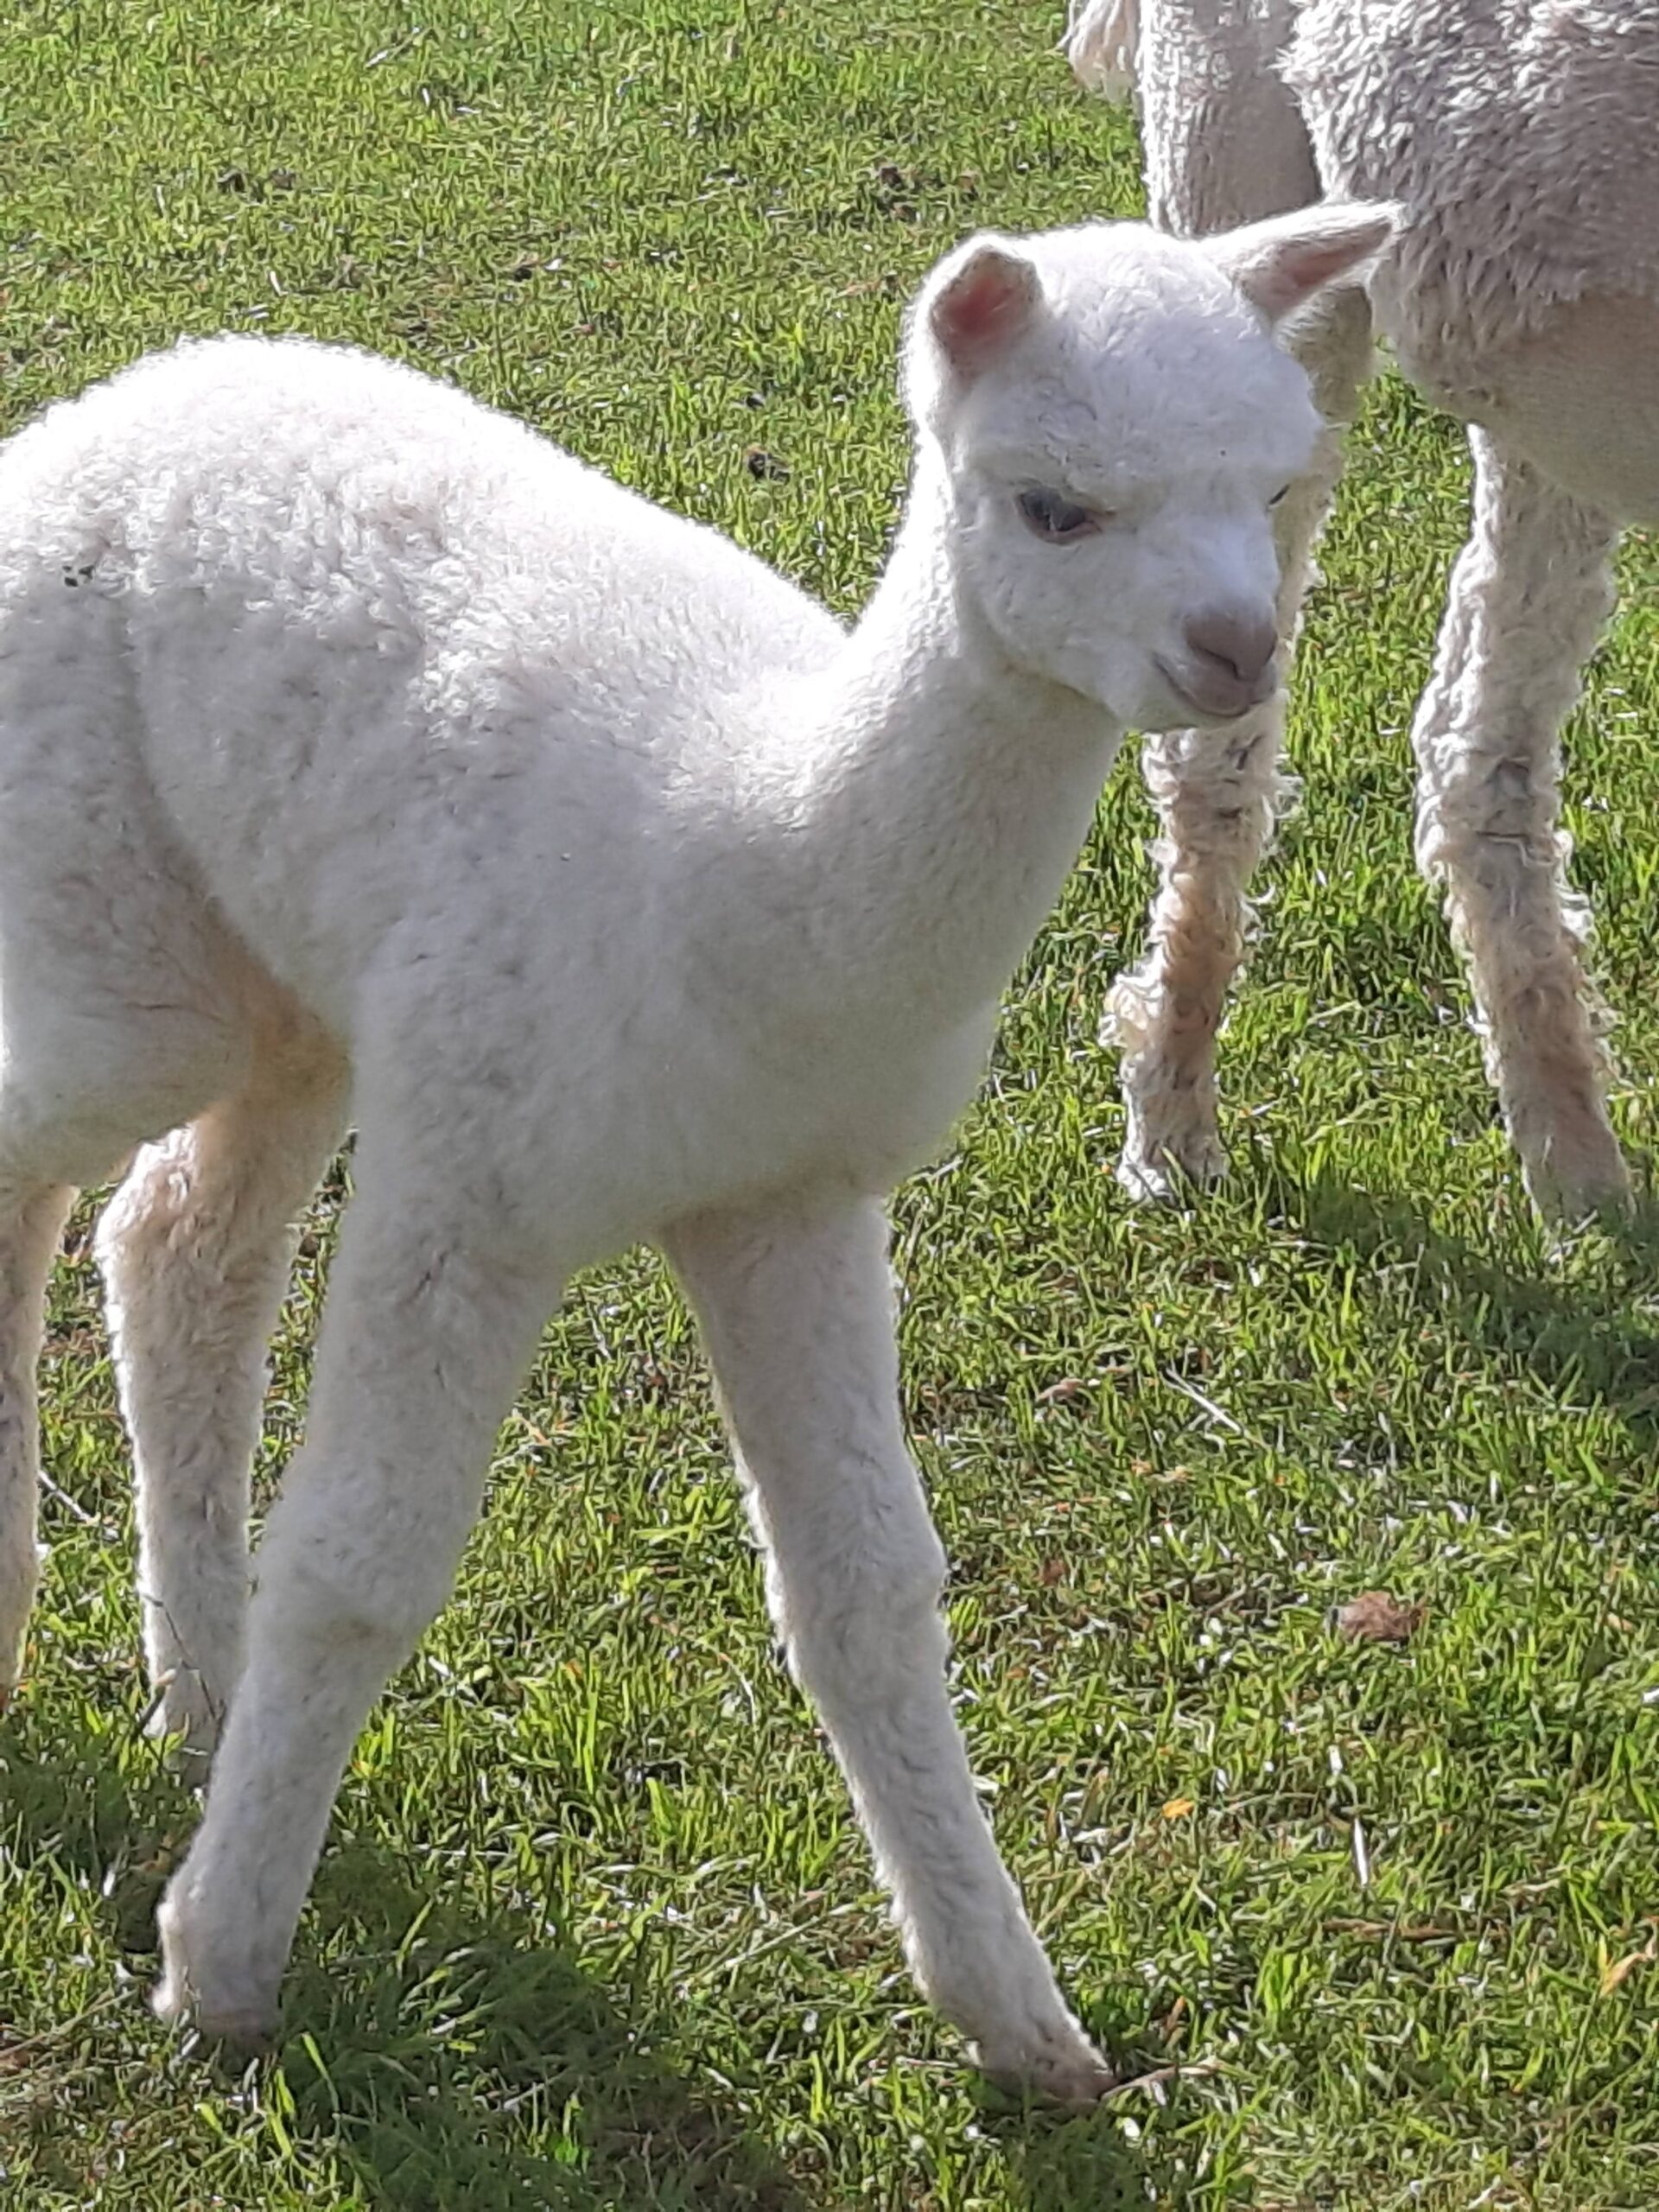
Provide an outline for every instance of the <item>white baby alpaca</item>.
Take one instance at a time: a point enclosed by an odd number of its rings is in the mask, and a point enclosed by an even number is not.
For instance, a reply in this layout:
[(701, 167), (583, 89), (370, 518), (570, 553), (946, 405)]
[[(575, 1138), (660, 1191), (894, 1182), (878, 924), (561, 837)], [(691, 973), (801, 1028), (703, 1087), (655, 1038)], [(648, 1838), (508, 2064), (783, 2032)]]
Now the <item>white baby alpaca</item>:
[[(1127, 225), (971, 241), (934, 271), (911, 315), (904, 364), (916, 460), (904, 527), (872, 605), (852, 632), (729, 542), (652, 507), (461, 394), (362, 354), (244, 338), (181, 347), (54, 411), (0, 452), (0, 1694), (17, 1679), (35, 1569), (35, 1377), (44, 1281), (69, 1195), (144, 1144), (99, 1236), (141, 1488), (142, 1594), (163, 1723), (214, 1764), (200, 1833), (163, 1902), (162, 2012), (232, 2036), (265, 2031), (340, 1773), (372, 1703), (448, 1594), (498, 1428), (566, 1277), (641, 1238), (667, 1251), (700, 1316), (747, 1485), (779, 1634), (836, 1745), (922, 1985), (1000, 2076), (1080, 2100), (1108, 2078), (1059, 1994), (979, 1808), (944, 1684), (943, 1557), (901, 1431), (882, 1193), (936, 1147), (981, 1076), (1003, 985), (1051, 906), (1085, 833), (1121, 729), (1236, 717), (1273, 686), (1274, 495), (1306, 469), (1319, 429), (1306, 381), (1267, 327), (1377, 249), (1387, 211), (1327, 207), (1195, 247)], [(247, 1585), (247, 1477), (288, 1237), (351, 1113), (360, 1142), (317, 1351), (308, 1427)]]
[[(1137, 86), (1153, 219), (1179, 234), (1200, 234), (1334, 194), (1386, 196), (1402, 209), (1396, 238), (1365, 293), (1348, 287), (1302, 321), (1292, 340), (1332, 430), (1281, 512), (1281, 632), (1294, 635), (1315, 538), (1340, 469), (1339, 433), (1370, 364), (1372, 315), (1420, 387), (1469, 423), (1475, 476), (1472, 531), (1453, 573), (1433, 675), (1415, 715), (1419, 864), (1445, 887), (1454, 938), (1469, 961), (1491, 1077), (1534, 1199), (1567, 1219), (1627, 1197), (1630, 1179), (1606, 1112), (1605, 1013), (1582, 966), (1589, 908), (1567, 886), (1559, 814), (1559, 733), (1612, 599), (1611, 556), (1623, 523), (1659, 523), (1659, 6), (1655, 0), (1083, 0), (1069, 45), (1079, 76), (1110, 94)], [(1243, 948), (1246, 887), (1281, 798), (1281, 698), (1243, 719), (1223, 747), (1201, 731), (1154, 734), (1144, 758), (1163, 825), (1149, 955), (1113, 992), (1111, 1032), (1122, 1046), (1129, 1132), (1121, 1176), (1133, 1190), (1162, 1192), (1174, 1167), (1203, 1179), (1224, 1164), (1215, 1122), (1214, 1046), (1224, 994)]]

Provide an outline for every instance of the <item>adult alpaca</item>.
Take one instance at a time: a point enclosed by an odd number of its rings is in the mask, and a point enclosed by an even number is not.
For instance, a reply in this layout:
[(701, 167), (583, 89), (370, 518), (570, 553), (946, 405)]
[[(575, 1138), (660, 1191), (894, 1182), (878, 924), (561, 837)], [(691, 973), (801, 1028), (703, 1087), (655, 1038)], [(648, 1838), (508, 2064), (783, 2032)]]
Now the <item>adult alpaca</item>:
[[(0, 454), (0, 948), (5, 980), (0, 1179), (0, 1689), (16, 1677), (34, 1573), (35, 1374), (44, 1277), (70, 1192), (144, 1145), (99, 1234), (140, 1484), (146, 1640), (169, 1730), (215, 1758), (201, 1831), (163, 1901), (162, 2012), (235, 2037), (264, 2032), (342, 1768), (372, 1701), (448, 1595), (496, 1431), (569, 1274), (640, 1239), (667, 1250), (700, 1316), (749, 1489), (779, 1630), (846, 1770), (921, 1982), (999, 2076), (1080, 2100), (1108, 2078), (1058, 1993), (979, 1807), (944, 1683), (943, 1554), (901, 1433), (881, 1193), (936, 1147), (982, 1071), (1002, 987), (1058, 892), (1124, 725), (1235, 718), (1274, 683), (1272, 499), (1306, 467), (1318, 427), (1305, 378), (1268, 329), (1379, 246), (1388, 213), (1333, 207), (1195, 247), (1128, 225), (970, 241), (932, 273), (909, 321), (903, 369), (916, 456), (904, 527), (874, 601), (853, 632), (728, 540), (650, 505), (510, 422), (399, 366), (302, 342), (226, 339), (156, 358), (48, 415)], [(318, 1348), (308, 1427), (247, 1585), (247, 1468), (288, 1236), (342, 1127), (349, 1099), (360, 1141)]]
[[(1472, 529), (1453, 575), (1433, 676), (1415, 716), (1419, 864), (1445, 887), (1453, 935), (1470, 965), (1491, 1076), (1534, 1200), (1567, 1220), (1627, 1198), (1629, 1178), (1606, 1113), (1605, 1016), (1580, 958), (1589, 910), (1567, 887), (1559, 814), (1559, 734), (1612, 597), (1611, 557), (1622, 524), (1659, 518), (1659, 5), (1634, 0), (1091, 0), (1075, 17), (1068, 48), (1079, 78), (1111, 95), (1137, 86), (1153, 220), (1191, 237), (1339, 193), (1399, 201), (1402, 227), (1369, 287), (1332, 296), (1292, 339), (1331, 423), (1350, 416), (1370, 359), (1371, 313), (1416, 384), (1468, 423), (1475, 469)], [(1249, 918), (1244, 891), (1276, 811), (1283, 709), (1268, 702), (1222, 745), (1191, 733), (1155, 734), (1145, 758), (1161, 823), (1160, 885), (1147, 958), (1113, 991), (1110, 1032), (1123, 1048), (1129, 1129), (1122, 1179), (1141, 1193), (1167, 1189), (1172, 1167), (1202, 1180), (1225, 1164), (1216, 1126), (1213, 1043)], [(1341, 457), (1335, 431), (1281, 512), (1281, 630), (1290, 640)]]

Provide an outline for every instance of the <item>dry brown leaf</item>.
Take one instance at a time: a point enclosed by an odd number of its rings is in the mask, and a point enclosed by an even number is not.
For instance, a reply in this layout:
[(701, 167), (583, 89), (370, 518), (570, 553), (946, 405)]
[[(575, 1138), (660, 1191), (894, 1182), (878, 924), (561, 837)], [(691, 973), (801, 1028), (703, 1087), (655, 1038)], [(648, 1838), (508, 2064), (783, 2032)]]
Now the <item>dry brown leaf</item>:
[(1087, 1385), (1083, 1377), (1067, 1376), (1057, 1381), (1037, 1394), (1036, 1402), (1039, 1404), (1070, 1402), (1086, 1390)]
[(1377, 1643), (1406, 1643), (1417, 1630), (1426, 1617), (1426, 1605), (1403, 1604), (1386, 1591), (1366, 1591), (1337, 1611), (1336, 1624), (1339, 1632), (1350, 1640)]
[(1195, 1810), (1195, 1802), (1188, 1797), (1174, 1797), (1166, 1802), (1161, 1808), (1161, 1817), (1166, 1821), (1173, 1821), (1186, 1817)]
[(1659, 1957), (1655, 1947), (1655, 1939), (1651, 1938), (1645, 1947), (1604, 1967), (1600, 1978), (1600, 1994), (1606, 1997), (1617, 1991), (1637, 1966), (1656, 1962)]

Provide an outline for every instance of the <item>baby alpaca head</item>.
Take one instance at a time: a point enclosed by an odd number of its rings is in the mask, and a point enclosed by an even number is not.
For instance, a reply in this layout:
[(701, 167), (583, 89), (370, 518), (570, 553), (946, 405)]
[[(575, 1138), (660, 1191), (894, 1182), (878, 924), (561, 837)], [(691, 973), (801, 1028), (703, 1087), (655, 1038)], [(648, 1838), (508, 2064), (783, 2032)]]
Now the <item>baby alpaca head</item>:
[(1141, 225), (1098, 223), (1017, 239), (982, 233), (935, 269), (912, 311), (905, 354), (905, 395), (927, 462), (938, 456), (954, 510), (949, 555), (959, 607), (984, 625), (1010, 662), (1096, 702), (1119, 724), (1147, 729), (1226, 723), (1274, 690), (1278, 573), (1271, 508), (1309, 462), (1319, 426), (1305, 374), (1274, 340), (1271, 328), (1334, 282), (1357, 274), (1392, 235), (1393, 211), (1382, 206), (1320, 206), (1197, 242), (1173, 239)]

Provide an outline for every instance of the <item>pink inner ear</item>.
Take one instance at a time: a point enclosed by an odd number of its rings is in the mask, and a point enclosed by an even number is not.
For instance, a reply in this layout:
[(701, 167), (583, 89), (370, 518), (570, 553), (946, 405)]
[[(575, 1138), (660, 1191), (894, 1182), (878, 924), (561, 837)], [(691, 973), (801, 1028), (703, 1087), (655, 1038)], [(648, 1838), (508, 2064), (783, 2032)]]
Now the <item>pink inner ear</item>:
[(1027, 322), (1038, 293), (1035, 272), (1029, 262), (988, 246), (975, 255), (938, 296), (931, 314), (934, 334), (948, 358), (960, 371), (971, 372), (980, 368), (1013, 340)]
[(1350, 238), (1317, 240), (1283, 247), (1246, 282), (1245, 289), (1266, 314), (1275, 320), (1300, 306), (1364, 257)]
[(1218, 242), (1219, 257), (1240, 290), (1274, 322), (1294, 312), (1333, 281), (1360, 269), (1387, 243), (1393, 228), (1393, 212), (1387, 207), (1357, 207), (1351, 211), (1312, 211), (1314, 226), (1298, 234), (1293, 217), (1274, 219)]

